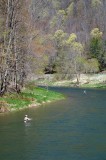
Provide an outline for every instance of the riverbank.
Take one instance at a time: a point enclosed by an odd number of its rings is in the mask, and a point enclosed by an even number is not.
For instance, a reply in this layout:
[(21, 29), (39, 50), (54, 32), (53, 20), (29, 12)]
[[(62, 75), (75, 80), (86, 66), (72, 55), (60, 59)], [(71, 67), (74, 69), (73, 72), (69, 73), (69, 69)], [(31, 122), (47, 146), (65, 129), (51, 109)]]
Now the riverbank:
[(33, 79), (36, 83), (36, 84), (45, 86), (49, 85), (47, 86), (57, 86), (62, 87), (60, 86), (64, 87), (62, 86), (69, 87), (76, 87), (91, 88), (106, 88), (106, 74), (102, 74), (100, 73), (98, 74), (80, 74), (79, 79), (79, 83), (78, 85), (76, 75), (71, 75), (73, 76), (69, 78), (71, 79), (65, 80), (66, 79), (61, 80), (57, 80), (55, 75), (47, 75), (43, 77), (41, 77), (35, 80)]
[(36, 108), (41, 105), (45, 103), (49, 103), (57, 100), (63, 99), (65, 97), (62, 94), (55, 92), (50, 91), (46, 89), (41, 88), (32, 86), (26, 88), (24, 88), (20, 94), (15, 94), (17, 93), (11, 94), (6, 94), (2, 97), (0, 97), (0, 112), (2, 113), (6, 112), (19, 110), (30, 107), (36, 107)]

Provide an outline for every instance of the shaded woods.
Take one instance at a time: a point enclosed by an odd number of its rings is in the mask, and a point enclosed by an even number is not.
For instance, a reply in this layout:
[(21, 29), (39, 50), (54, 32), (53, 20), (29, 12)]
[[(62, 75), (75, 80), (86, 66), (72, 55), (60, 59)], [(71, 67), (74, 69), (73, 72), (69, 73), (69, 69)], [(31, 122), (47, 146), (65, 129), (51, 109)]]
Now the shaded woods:
[(106, 69), (106, 15), (105, 17), (106, 10), (106, 4), (105, 0), (53, 0), (1, 0), (0, 7), (0, 95), (2, 95), (7, 91), (11, 92), (12, 91), (19, 93), (24, 84), (28, 74), (34, 73), (35, 74), (54, 73), (58, 73), (62, 76), (58, 77), (59, 78), (69, 79), (72, 74), (76, 74), (77, 80), (79, 82), (79, 77), (81, 73), (97, 73)]

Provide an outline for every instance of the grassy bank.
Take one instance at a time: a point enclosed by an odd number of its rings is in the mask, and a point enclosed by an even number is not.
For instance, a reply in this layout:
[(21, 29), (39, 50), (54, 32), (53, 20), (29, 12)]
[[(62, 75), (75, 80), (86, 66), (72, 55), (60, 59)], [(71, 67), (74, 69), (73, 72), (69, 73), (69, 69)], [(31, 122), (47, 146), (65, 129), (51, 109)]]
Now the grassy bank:
[(97, 74), (80, 74), (79, 84), (77, 84), (76, 74), (75, 76), (75, 74), (71, 75), (70, 79), (62, 79), (60, 80), (56, 78), (56, 76), (60, 76), (61, 78), (61, 75), (55, 75), (57, 74), (50, 75), (49, 74), (47, 78), (47, 75), (42, 77), (43, 78), (38, 79), (40, 78), (36, 79), (35, 83), (36, 81), (36, 84), (41, 85), (46, 85), (48, 84), (50, 86), (60, 86), (75, 87), (82, 87), (97, 88), (106, 88), (106, 73), (102, 74), (104, 73), (99, 73)]
[(106, 84), (85, 84), (81, 85), (81, 87), (88, 88), (101, 88), (102, 90), (102, 88), (105, 89), (106, 89)]
[(2, 111), (7, 111), (18, 110), (24, 108), (31, 107), (35, 106), (35, 107), (44, 103), (46, 103), (54, 101), (61, 99), (65, 98), (64, 97), (62, 94), (55, 92), (49, 91), (45, 89), (31, 86), (28, 86), (27, 88), (23, 90), (20, 94), (7, 94), (2, 97), (0, 97), (0, 106), (1, 110), (3, 108), (5, 109)]
[(94, 79), (94, 81), (89, 81), (89, 83), (86, 83), (82, 80), (79, 85), (77, 83), (70, 80), (66, 80), (54, 81), (50, 81), (50, 82), (46, 80), (37, 81), (37, 79), (35, 82), (36, 84), (46, 86), (48, 83), (49, 86), (53, 86), (66, 87), (76, 87), (91, 88), (102, 88), (106, 89), (106, 82), (103, 81), (103, 82), (98, 83), (98, 80)]
[[(60, 80), (62, 81), (53, 82), (48, 85), (53, 86), (67, 87), (76, 87), (89, 88), (105, 88), (106, 90), (106, 83), (94, 83), (80, 84), (79, 85), (76, 83), (71, 82), (73, 81), (65, 80)], [(37, 82), (35, 83), (41, 85), (45, 86), (46, 83), (41, 82), (43, 83), (37, 83)]]

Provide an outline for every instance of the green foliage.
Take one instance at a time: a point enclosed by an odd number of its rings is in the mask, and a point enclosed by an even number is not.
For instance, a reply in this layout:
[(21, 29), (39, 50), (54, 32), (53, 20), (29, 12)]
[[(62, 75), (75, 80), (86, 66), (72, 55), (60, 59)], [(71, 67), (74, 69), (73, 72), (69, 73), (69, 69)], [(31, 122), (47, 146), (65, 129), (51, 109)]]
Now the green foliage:
[(55, 27), (56, 23), (57, 25), (58, 17), (56, 16), (54, 16), (51, 21), (50, 24), (51, 29), (52, 28)]
[(93, 38), (91, 41), (90, 46), (90, 50), (91, 56), (95, 58), (99, 58), (101, 54), (102, 48), (102, 42), (100, 40), (96, 39)]
[(59, 74), (61, 72), (63, 75), (63, 69), (62, 71), (63, 67), (64, 59), (65, 55), (65, 51), (64, 48), (66, 44), (66, 40), (67, 34), (62, 30), (57, 30), (54, 35), (53, 37), (54, 37), (55, 46), (56, 50), (56, 54), (55, 63), (56, 70)]
[(99, 32), (101, 31), (97, 28), (94, 28), (91, 32), (90, 36), (91, 34), (90, 46), (90, 54), (92, 58), (96, 58), (99, 62), (101, 64), (102, 63), (103, 51), (103, 45), (102, 36), (102, 32)]
[(94, 28), (91, 32), (90, 34), (92, 38), (97, 39), (101, 40), (99, 39), (101, 39), (103, 34), (99, 29), (100, 28)]
[(91, 6), (95, 8), (99, 8), (97, 7), (101, 6), (102, 3), (101, 0), (92, 0), (91, 2)]
[(99, 72), (99, 63), (97, 59), (95, 58), (94, 58), (87, 60), (86, 63), (84, 63), (85, 66), (83, 67), (87, 70), (85, 71), (91, 73), (95, 73)]
[(74, 2), (72, 2), (67, 9), (67, 13), (68, 15), (72, 15), (73, 13), (74, 6)]
[(79, 68), (82, 72), (83, 73), (94, 73), (99, 71), (99, 63), (97, 59), (96, 58), (88, 59), (86, 57), (82, 57), (82, 56), (76, 59), (79, 59), (77, 60), (80, 64), (80, 68)]
[(70, 34), (70, 35), (66, 43), (69, 45), (75, 42), (77, 38), (76, 34), (74, 33)]
[(65, 16), (66, 14), (65, 10), (59, 10), (57, 14), (57, 15), (61, 15)]
[(75, 33), (72, 33), (67, 40), (68, 41), (66, 43), (71, 46), (69, 47), (74, 51), (72, 52), (76, 52), (76, 55), (78, 53), (82, 53), (84, 49), (82, 44), (78, 42), (77, 41), (77, 37)]
[(58, 20), (59, 22), (61, 19), (61, 25), (62, 27), (64, 23), (65, 25), (66, 18), (66, 14), (65, 10), (59, 10), (57, 14)]
[[(53, 0), (52, 2), (53, 6), (55, 9), (59, 9), (61, 5), (61, 2), (56, 0)], [(50, 1), (51, 1), (52, 0), (50, 0)]]
[(77, 42), (77, 37), (75, 33), (72, 33), (69, 37), (66, 42), (67, 46), (69, 49), (69, 55), (68, 53), (69, 61), (69, 65), (68, 65), (70, 70), (68, 70), (68, 74), (72, 73), (71, 72), (75, 74), (76, 74), (77, 79), (77, 83), (79, 83), (79, 75), (82, 70), (83, 67), (82, 62), (82, 56), (84, 49), (83, 45), (79, 42)]
[(56, 15), (52, 17), (54, 18), (51, 19), (50, 25), (51, 29), (58, 28), (64, 28), (65, 23), (67, 19), (67, 14), (65, 10), (61, 9), (56, 11)]
[(62, 48), (64, 46), (66, 37), (68, 35), (62, 30), (57, 30), (54, 35), (53, 38), (54, 36), (54, 41), (56, 42), (56, 46), (60, 48)]
[(88, 88), (102, 88), (100, 89), (105, 88), (106, 88), (106, 84), (84, 84), (82, 85), (81, 86), (81, 87)]
[[(4, 102), (3, 104), (7, 104), (7, 106), (11, 109), (19, 109), (28, 107), (28, 105), (33, 103), (37, 105), (38, 103), (42, 104), (43, 102), (52, 101), (64, 98), (62, 94), (46, 90), (46, 89), (39, 88), (35, 87), (34, 82), (32, 82), (26, 85), (28, 88), (22, 91), (22, 93), (18, 94), (13, 94), (15, 95), (11, 94), (12, 95), (7, 94), (5, 96), (1, 97), (0, 96), (0, 101), (1, 103)], [(33, 85), (33, 89), (32, 87)]]
[(81, 53), (82, 53), (84, 49), (82, 44), (77, 42), (73, 43), (73, 47), (72, 45), (74, 51)]
[(63, 30), (57, 30), (54, 35), (54, 38), (58, 41), (62, 40), (64, 37), (65, 39), (66, 33), (63, 32)]

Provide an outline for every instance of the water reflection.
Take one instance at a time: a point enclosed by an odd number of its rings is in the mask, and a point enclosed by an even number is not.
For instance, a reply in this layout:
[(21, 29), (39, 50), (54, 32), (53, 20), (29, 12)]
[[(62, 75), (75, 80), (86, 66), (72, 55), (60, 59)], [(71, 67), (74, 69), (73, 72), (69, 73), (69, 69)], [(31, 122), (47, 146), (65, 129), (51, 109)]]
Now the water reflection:
[(31, 122), (24, 122), (25, 127), (30, 127), (31, 126)]

